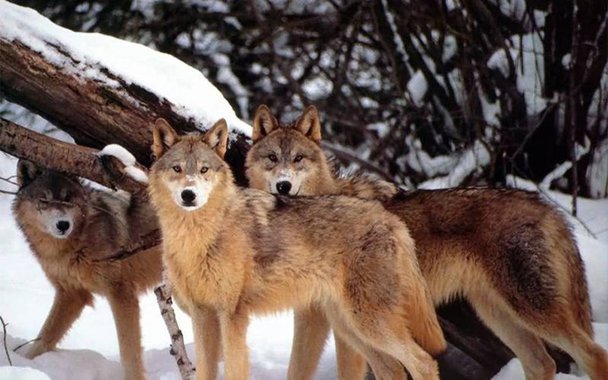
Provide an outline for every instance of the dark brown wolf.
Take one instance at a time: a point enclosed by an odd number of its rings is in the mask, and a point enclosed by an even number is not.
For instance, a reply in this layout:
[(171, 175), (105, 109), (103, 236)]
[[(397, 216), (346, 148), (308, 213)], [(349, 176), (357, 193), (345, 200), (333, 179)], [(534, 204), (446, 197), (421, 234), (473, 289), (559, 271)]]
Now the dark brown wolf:
[(158, 159), (151, 168), (149, 179), (150, 200), (156, 209), (163, 236), (163, 255), (168, 281), (181, 304), (185, 305), (193, 320), (198, 379), (215, 379), (220, 343), (223, 348), (226, 379), (244, 379), (248, 377), (248, 355), (245, 341), (249, 315), (273, 312), (295, 307), (306, 307), (311, 304), (319, 305), (337, 333), (364, 354), (378, 378), (392, 379), (393, 369), (384, 368), (396, 361), (406, 367), (414, 379), (438, 379), (436, 363), (426, 351), (436, 354), (446, 348), (428, 291), (418, 268), (413, 243), (400, 219), (385, 211), (379, 202), (341, 196), (326, 196), (291, 199), (257, 190), (236, 187), (230, 168), (223, 159), (227, 142), (227, 125), (221, 119), (204, 135), (180, 136), (161, 118), (155, 126), (153, 152)]
[(144, 379), (138, 294), (161, 281), (162, 265), (160, 247), (150, 250), (120, 261), (99, 260), (118, 251), (157, 227), (153, 209), (145, 201), (94, 189), (81, 183), (77, 178), (41, 168), (28, 161), (21, 160), (18, 164), (17, 175), (20, 188), (13, 205), (14, 214), (44, 272), (56, 291), (53, 305), (38, 336), (26, 354), (27, 358), (33, 358), (54, 348), (79, 316), (86, 305), (92, 305), (92, 292), (106, 297), (110, 304), (115, 320), (125, 380)]
[[(469, 301), (481, 319), (522, 361), (527, 379), (554, 379), (555, 363), (546, 351), (545, 342), (555, 345), (570, 354), (593, 380), (608, 380), (608, 356), (605, 350), (593, 341), (590, 304), (583, 264), (570, 228), (562, 215), (543, 201), (536, 193), (506, 189), (472, 188), (403, 192), (386, 182), (363, 177), (340, 178), (335, 175), (320, 147), (321, 129), (317, 109), (308, 107), (293, 126), (281, 126), (266, 106), (260, 106), (255, 116), (253, 128), (253, 145), (247, 156), (246, 165), (250, 186), (273, 193), (296, 195), (342, 194), (382, 200), (386, 209), (400, 217), (406, 224), (415, 241), (419, 263), (435, 304), (439, 305), (456, 297), (463, 297)], [(308, 379), (312, 376), (328, 332), (328, 325), (322, 313), (314, 308), (297, 312), (295, 319), (296, 328), (289, 374), (289, 379)], [(338, 367), (341, 379), (361, 378), (365, 365), (337, 338)]]

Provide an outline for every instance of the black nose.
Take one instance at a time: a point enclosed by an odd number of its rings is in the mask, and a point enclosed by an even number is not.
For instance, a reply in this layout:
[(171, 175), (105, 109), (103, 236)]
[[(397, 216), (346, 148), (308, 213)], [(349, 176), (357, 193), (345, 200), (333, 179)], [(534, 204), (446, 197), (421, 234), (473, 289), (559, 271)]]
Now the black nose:
[(69, 229), (70, 225), (71, 224), (67, 221), (60, 221), (56, 223), (56, 225), (57, 229), (61, 232), (64, 233)]
[(190, 190), (187, 189), (182, 191), (181, 196), (182, 199), (186, 205), (191, 204), (192, 204), (196, 197), (196, 194), (191, 190)]
[(276, 184), (276, 187), (279, 194), (284, 195), (288, 195), (290, 190), (292, 187), (291, 183), (288, 181), (281, 181)]

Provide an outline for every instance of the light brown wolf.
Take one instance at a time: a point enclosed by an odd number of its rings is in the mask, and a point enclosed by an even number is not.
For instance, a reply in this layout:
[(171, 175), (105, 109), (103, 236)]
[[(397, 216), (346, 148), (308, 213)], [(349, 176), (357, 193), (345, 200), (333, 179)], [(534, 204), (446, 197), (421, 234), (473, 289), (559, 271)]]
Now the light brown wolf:
[(151, 231), (157, 226), (154, 212), (144, 198), (117, 195), (94, 189), (81, 183), (77, 178), (41, 168), (28, 161), (20, 160), (17, 167), (19, 189), (13, 205), (14, 214), (19, 225), (47, 277), (55, 289), (54, 303), (36, 340), (26, 353), (26, 357), (33, 358), (54, 348), (79, 316), (86, 305), (92, 305), (93, 293), (107, 297), (114, 316), (125, 379), (145, 379), (141, 343), (140, 317), (138, 294), (161, 281), (162, 270), (161, 247), (118, 261), (107, 261), (102, 259), (128, 246), (130, 242)]
[(151, 168), (149, 179), (150, 200), (156, 209), (163, 236), (163, 255), (168, 281), (180, 302), (185, 305), (192, 318), (195, 340), (197, 379), (215, 379), (220, 343), (223, 348), (226, 379), (246, 379), (248, 375), (248, 357), (245, 339), (249, 315), (274, 312), (295, 307), (304, 307), (313, 303), (319, 305), (337, 333), (363, 353), (380, 379), (391, 379), (392, 369), (384, 368), (393, 358), (406, 367), (414, 379), (438, 379), (436, 363), (429, 354), (443, 351), (446, 344), (440, 329), (429, 294), (416, 262), (413, 243), (406, 228), (398, 218), (384, 210), (379, 202), (339, 196), (328, 196), (293, 199), (235, 186), (230, 168), (223, 159), (227, 143), (227, 126), (222, 118), (204, 135), (196, 134), (179, 137), (166, 121), (159, 119), (153, 131), (154, 140), (153, 153), (158, 159)]
[[(403, 192), (386, 182), (363, 177), (339, 178), (334, 174), (320, 146), (321, 128), (316, 107), (308, 107), (293, 126), (281, 126), (266, 106), (260, 106), (254, 118), (253, 131), (253, 145), (246, 158), (246, 171), (251, 187), (279, 194), (306, 195), (344, 194), (383, 200), (385, 208), (404, 220), (415, 242), (419, 263), (435, 304), (439, 305), (457, 297), (463, 297), (469, 301), (481, 319), (522, 361), (527, 379), (554, 379), (556, 365), (545, 349), (545, 342), (555, 345), (570, 354), (593, 380), (608, 379), (608, 356), (605, 350), (593, 341), (590, 305), (583, 264), (570, 228), (561, 214), (541, 200), (536, 193), (505, 189), (473, 188)], [(328, 325), (323, 315), (315, 308), (297, 312), (295, 318), (295, 335), (289, 371), (289, 379), (309, 379), (314, 371), (328, 332)], [(341, 379), (361, 378), (365, 367), (338, 338), (337, 347), (339, 374)]]

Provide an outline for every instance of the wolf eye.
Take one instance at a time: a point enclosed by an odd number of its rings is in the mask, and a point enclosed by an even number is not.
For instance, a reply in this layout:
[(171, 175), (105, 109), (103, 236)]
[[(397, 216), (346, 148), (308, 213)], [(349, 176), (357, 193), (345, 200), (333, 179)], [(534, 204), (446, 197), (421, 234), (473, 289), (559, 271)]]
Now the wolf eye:
[(180, 173), (182, 170), (180, 166), (178, 165), (173, 166), (172, 168), (176, 173)]
[(204, 174), (205, 173), (208, 171), (208, 167), (203, 166), (200, 171), (200, 172)]
[(293, 161), (296, 163), (299, 162), (304, 158), (303, 155), (299, 154), (301, 155), (297, 155), (294, 159)]
[(268, 159), (272, 162), (277, 162), (278, 160), (277, 156), (274, 154), (270, 154), (268, 157)]

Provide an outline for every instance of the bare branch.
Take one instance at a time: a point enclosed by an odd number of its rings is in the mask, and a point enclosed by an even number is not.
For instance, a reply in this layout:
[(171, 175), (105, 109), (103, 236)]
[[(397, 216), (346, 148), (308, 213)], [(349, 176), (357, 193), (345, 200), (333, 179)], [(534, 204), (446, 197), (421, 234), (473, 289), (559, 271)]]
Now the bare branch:
[[(29, 160), (43, 167), (62, 172), (74, 174), (91, 180), (111, 188), (118, 187), (130, 192), (136, 192), (145, 189), (144, 185), (127, 176), (123, 177), (121, 183), (114, 183), (102, 165), (97, 155), (98, 150), (82, 146), (66, 143), (30, 130), (0, 117), (0, 149), (16, 157)], [(111, 157), (110, 161), (117, 171), (121, 171), (122, 163)], [(141, 170), (148, 170), (142, 166), (138, 165)]]
[(6, 325), (7, 327), (7, 325), (1, 315), (0, 317), (0, 321), (2, 325), (3, 331), (3, 342), (5, 353), (6, 355), (10, 366), (12, 366), (12, 361), (10, 357), (8, 348), (7, 343), (7, 338), (6, 340), (7, 334)]
[(182, 379), (187, 380), (194, 378), (195, 370), (187, 354), (184, 343), (183, 335), (178, 325), (172, 305), (171, 293), (170, 289), (165, 283), (155, 288), (154, 292), (156, 296), (162, 316), (171, 337), (171, 347), (170, 351), (171, 355), (175, 357)]

